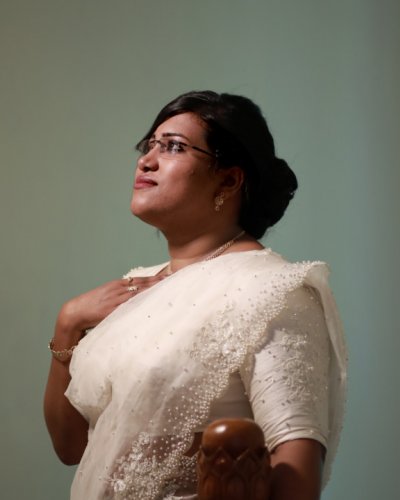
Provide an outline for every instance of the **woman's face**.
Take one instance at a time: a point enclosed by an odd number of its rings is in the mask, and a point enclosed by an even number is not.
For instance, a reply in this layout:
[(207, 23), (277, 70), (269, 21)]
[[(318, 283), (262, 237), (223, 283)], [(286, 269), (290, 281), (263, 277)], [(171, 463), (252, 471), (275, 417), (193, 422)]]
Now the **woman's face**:
[(221, 180), (219, 173), (210, 167), (215, 161), (213, 157), (190, 147), (183, 147), (181, 143), (209, 151), (206, 141), (206, 127), (199, 117), (192, 113), (184, 113), (169, 118), (157, 128), (150, 142), (150, 148), (148, 152), (140, 157), (137, 164), (131, 207), (132, 213), (148, 223), (162, 230), (166, 230), (170, 227), (177, 226), (182, 228), (187, 224), (205, 224), (211, 217), (215, 217), (214, 206), (214, 198), (220, 191), (219, 187)]

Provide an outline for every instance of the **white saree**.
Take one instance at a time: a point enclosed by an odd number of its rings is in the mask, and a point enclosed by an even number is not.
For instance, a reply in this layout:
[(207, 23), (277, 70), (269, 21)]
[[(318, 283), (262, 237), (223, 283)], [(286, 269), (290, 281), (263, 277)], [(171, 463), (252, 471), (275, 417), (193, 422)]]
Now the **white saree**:
[[(224, 395), (233, 374), (240, 373), (254, 416), (265, 432), (267, 446), (271, 449), (283, 441), (300, 437), (310, 437), (319, 440), (327, 449), (324, 468), (324, 483), (328, 477), (331, 463), (336, 450), (342, 423), (346, 374), (346, 353), (341, 326), (327, 281), (328, 270), (325, 264), (317, 262), (289, 263), (268, 249), (227, 254), (212, 260), (188, 266), (124, 303), (86, 336), (75, 350), (70, 368), (72, 379), (65, 395), (89, 422), (89, 441), (73, 482), (71, 496), (73, 500), (127, 499), (156, 500), (194, 491), (194, 459), (186, 458), (185, 451), (190, 447), (195, 432), (208, 424), (213, 405)], [(156, 275), (162, 266), (132, 269), (128, 276)], [(308, 296), (316, 304), (302, 308), (297, 302)], [(320, 328), (326, 332), (326, 350), (319, 340)], [(321, 312), (321, 318), (313, 320), (315, 307)], [(280, 393), (283, 387), (286, 392), (282, 401)], [(304, 407), (311, 417), (302, 415)]]

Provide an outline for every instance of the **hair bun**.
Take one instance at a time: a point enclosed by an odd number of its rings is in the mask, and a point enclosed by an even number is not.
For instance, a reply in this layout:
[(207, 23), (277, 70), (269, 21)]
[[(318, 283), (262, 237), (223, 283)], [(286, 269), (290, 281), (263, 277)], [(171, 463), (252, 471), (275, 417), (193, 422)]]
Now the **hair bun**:
[(274, 172), (273, 178), (276, 188), (280, 189), (282, 192), (286, 192), (290, 196), (289, 201), (293, 197), (296, 190), (298, 186), (297, 179), (294, 173), (285, 160), (275, 157), (271, 163), (272, 168)]

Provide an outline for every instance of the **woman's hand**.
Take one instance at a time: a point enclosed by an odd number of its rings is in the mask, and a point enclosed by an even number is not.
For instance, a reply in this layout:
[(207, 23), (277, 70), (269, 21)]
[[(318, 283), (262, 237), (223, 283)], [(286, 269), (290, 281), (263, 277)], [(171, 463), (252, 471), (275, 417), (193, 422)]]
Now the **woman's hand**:
[(131, 278), (114, 280), (95, 288), (72, 299), (65, 303), (60, 312), (59, 321), (63, 326), (63, 331), (83, 331), (97, 325), (117, 307), (132, 297), (144, 291), (163, 279), (165, 276), (155, 275), (157, 276)]

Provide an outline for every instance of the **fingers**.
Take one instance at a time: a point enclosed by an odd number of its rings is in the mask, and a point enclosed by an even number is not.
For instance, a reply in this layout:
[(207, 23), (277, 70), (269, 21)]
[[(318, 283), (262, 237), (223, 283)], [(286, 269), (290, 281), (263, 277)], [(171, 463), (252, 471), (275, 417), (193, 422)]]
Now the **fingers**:
[(76, 322), (84, 328), (96, 325), (112, 312), (116, 308), (131, 298), (144, 291), (159, 282), (163, 278), (159, 276), (153, 276), (149, 277), (132, 277), (114, 280), (106, 283), (75, 298), (75, 305), (74, 310), (77, 317)]
[(164, 277), (166, 276), (154, 275), (156, 276), (140, 277), (135, 277), (127, 278), (127, 281), (132, 285), (137, 285), (143, 287), (148, 288), (153, 285), (166, 278)]
[(159, 281), (165, 278), (165, 276), (161, 275), (155, 275), (151, 276), (142, 276), (130, 277), (126, 279), (126, 280), (130, 282), (145, 283), (154, 283)]
[(148, 277), (131, 277), (124, 280), (126, 288), (130, 290), (128, 291), (135, 292), (142, 291), (152, 286), (165, 278), (164, 276), (150, 276)]
[(156, 276), (142, 277), (130, 277), (112, 281), (105, 285), (108, 289), (107, 295), (111, 299), (113, 295), (116, 300), (112, 300), (114, 304), (118, 305), (124, 302), (130, 298), (146, 290), (166, 277), (157, 275)]

